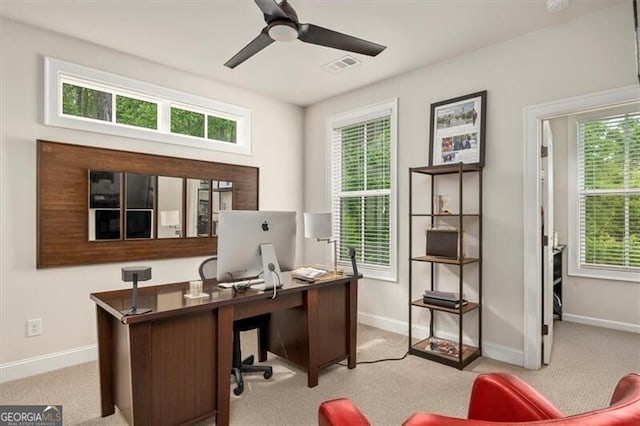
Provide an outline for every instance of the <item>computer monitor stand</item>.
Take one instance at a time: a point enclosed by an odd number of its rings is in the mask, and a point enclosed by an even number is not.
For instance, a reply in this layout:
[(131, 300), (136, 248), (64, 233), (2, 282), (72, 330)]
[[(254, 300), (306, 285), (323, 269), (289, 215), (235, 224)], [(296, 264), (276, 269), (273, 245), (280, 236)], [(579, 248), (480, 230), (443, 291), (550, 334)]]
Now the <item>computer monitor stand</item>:
[(260, 251), (263, 265), (265, 290), (270, 289), (282, 287), (282, 276), (280, 268), (274, 248), (272, 244), (260, 244)]

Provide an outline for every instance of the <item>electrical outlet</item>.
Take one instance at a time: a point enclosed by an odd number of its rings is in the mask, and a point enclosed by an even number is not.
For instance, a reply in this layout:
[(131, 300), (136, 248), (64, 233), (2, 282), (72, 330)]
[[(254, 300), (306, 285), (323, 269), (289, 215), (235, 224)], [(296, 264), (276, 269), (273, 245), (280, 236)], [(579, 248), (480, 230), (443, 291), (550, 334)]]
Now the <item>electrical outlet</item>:
[(36, 335), (41, 335), (42, 331), (42, 320), (39, 318), (35, 318), (37, 319), (33, 319), (27, 320), (27, 337), (38, 336)]

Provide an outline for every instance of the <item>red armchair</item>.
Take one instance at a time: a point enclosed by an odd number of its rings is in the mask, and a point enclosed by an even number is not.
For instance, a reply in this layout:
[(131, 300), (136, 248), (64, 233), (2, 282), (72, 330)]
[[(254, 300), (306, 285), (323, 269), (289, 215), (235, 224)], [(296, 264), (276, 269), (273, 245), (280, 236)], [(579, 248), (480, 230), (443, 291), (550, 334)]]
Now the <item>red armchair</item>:
[[(502, 426), (527, 424), (581, 426), (589, 425), (605, 426), (640, 425), (640, 374), (634, 373), (628, 374), (619, 381), (613, 393), (609, 407), (581, 414), (566, 417), (534, 389), (519, 378), (507, 374), (492, 373), (479, 375), (473, 384), (467, 419), (456, 418), (427, 413), (415, 413), (402, 424), (406, 426), (424, 426), (437, 425), (441, 426), (496, 425)], [(319, 426), (365, 426), (371, 424), (352, 402), (344, 397), (324, 402), (319, 407), (318, 416)]]

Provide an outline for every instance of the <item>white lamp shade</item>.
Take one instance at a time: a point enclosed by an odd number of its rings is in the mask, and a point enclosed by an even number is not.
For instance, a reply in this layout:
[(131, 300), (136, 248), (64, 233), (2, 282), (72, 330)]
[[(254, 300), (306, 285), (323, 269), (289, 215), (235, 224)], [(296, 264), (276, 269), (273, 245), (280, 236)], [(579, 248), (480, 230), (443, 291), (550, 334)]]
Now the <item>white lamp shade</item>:
[(180, 223), (180, 216), (179, 211), (175, 210), (176, 211), (160, 211), (160, 226), (164, 227), (171, 226), (178, 226)]
[(329, 238), (332, 236), (331, 212), (323, 212), (321, 213), (304, 213), (304, 222), (305, 238)]

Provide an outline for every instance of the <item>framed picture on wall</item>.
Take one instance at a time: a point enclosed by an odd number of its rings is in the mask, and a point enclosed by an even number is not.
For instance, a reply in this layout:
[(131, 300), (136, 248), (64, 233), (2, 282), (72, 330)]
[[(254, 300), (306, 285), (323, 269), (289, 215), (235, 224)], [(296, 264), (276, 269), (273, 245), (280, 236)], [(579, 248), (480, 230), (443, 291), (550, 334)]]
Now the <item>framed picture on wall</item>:
[(429, 165), (436, 166), (455, 164), (460, 162), (475, 165), (484, 166), (485, 125), (486, 121), (486, 106), (487, 90), (431, 104), (431, 124), (429, 156)]

